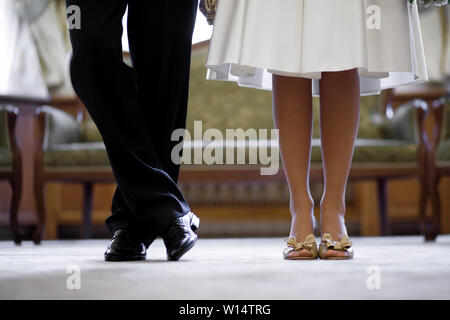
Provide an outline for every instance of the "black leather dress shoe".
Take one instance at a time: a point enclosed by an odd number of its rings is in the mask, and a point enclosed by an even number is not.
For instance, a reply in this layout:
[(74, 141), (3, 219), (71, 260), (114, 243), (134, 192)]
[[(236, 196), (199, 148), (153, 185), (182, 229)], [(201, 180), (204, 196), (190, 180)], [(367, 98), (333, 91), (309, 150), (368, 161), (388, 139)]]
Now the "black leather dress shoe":
[(146, 260), (146, 248), (144, 244), (140, 242), (133, 240), (127, 230), (121, 229), (115, 232), (113, 237), (106, 250), (105, 255), (105, 261), (127, 261)]
[(163, 237), (164, 243), (166, 247), (168, 259), (174, 261), (178, 260), (187, 252), (193, 247), (198, 237), (195, 233), (199, 226), (200, 220), (194, 213), (190, 212), (182, 217), (175, 219), (169, 227)]

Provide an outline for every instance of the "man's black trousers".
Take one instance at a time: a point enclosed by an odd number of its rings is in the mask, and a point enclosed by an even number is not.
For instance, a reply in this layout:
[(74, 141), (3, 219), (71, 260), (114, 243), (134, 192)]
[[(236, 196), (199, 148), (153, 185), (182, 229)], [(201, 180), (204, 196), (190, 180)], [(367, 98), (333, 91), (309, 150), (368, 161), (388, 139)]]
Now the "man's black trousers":
[[(171, 160), (171, 149), (177, 142), (171, 142), (171, 134), (176, 129), (185, 128), (187, 108), (192, 35), (197, 9), (197, 0), (67, 0), (67, 6), (78, 5), (81, 20), (80, 29), (69, 27), (73, 51), (70, 66), (71, 77), (73, 86), (101, 133), (118, 186), (113, 197), (111, 215), (106, 221), (109, 231), (125, 228), (137, 239), (149, 245), (157, 236), (161, 236), (172, 221), (191, 210), (177, 185), (179, 169)], [(122, 19), (128, 5), (128, 33), (130, 53), (133, 67), (127, 66), (123, 61), (121, 40), (122, 34)]]

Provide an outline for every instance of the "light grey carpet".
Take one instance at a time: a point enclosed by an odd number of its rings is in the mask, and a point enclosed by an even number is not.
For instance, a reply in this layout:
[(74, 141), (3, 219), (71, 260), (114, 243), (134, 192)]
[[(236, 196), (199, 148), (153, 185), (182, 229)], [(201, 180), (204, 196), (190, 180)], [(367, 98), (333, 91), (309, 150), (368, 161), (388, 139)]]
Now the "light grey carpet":
[[(355, 259), (351, 261), (282, 261), (282, 250), (284, 246), (282, 239), (200, 239), (194, 249), (178, 262), (166, 262), (163, 243), (159, 240), (151, 246), (147, 260), (142, 262), (105, 263), (102, 258), (108, 240), (69, 241), (44, 241), (42, 245), (35, 246), (28, 242), (18, 247), (9, 242), (0, 242), (0, 299), (218, 299), (433, 299), (450, 299), (450, 236), (440, 236), (436, 243), (424, 243), (422, 237), (354, 238)], [(77, 272), (69, 274), (71, 266), (80, 269), (81, 289), (67, 289), (67, 278), (76, 279)], [(381, 289), (368, 289), (367, 282), (373, 288), (377, 283), (375, 276), (379, 274)]]

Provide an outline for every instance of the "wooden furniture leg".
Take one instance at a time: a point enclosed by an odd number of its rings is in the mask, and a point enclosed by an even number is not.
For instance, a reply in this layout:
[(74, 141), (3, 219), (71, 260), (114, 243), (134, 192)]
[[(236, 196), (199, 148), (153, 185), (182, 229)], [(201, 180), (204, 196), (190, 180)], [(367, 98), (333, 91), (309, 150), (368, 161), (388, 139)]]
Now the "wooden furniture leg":
[(16, 109), (8, 114), (8, 125), (10, 138), (10, 142), (13, 153), (13, 170), (11, 176), (10, 183), (12, 191), (12, 195), (10, 205), (10, 225), (14, 235), (14, 242), (19, 245), (21, 243), (22, 237), (21, 231), (19, 226), (18, 217), (20, 202), (22, 194), (22, 159), (21, 152), (19, 148), (15, 133), (16, 127), (17, 115), (18, 111)]

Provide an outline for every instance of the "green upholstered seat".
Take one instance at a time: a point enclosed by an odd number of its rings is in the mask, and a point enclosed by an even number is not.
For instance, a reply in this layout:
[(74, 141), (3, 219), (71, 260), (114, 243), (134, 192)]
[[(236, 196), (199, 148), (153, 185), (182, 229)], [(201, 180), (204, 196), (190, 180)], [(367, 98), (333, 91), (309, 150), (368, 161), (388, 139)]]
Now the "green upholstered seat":
[[(401, 140), (375, 139), (357, 139), (353, 157), (353, 163), (388, 162), (413, 162), (417, 161), (418, 145)], [(320, 140), (314, 138), (312, 148), (312, 162), (321, 162)]]
[[(103, 142), (82, 142), (80, 143), (75, 143), (54, 145), (52, 149), (45, 152), (44, 161), (46, 166), (50, 167), (73, 166), (109, 166), (109, 162)], [(417, 160), (417, 154), (418, 146), (401, 140), (365, 139), (357, 139), (353, 158), (353, 162), (412, 162)], [(313, 139), (312, 147), (311, 162), (316, 163), (321, 162), (320, 139)], [(0, 163), (10, 164), (9, 150), (4, 150), (0, 149)], [(450, 154), (444, 154), (446, 148), (442, 148), (440, 155), (446, 160), (450, 160)], [(450, 140), (442, 145), (445, 145), (450, 149)]]
[(44, 157), (44, 162), (46, 167), (109, 167), (109, 162), (103, 142), (80, 142), (78, 143), (58, 144), (53, 146), (51, 149), (46, 151)]
[[(382, 162), (386, 163), (417, 162), (418, 145), (405, 140), (383, 139), (357, 139), (353, 159), (353, 163), (365, 163)], [(255, 144), (251, 146), (242, 147), (243, 144), (237, 144), (233, 148), (244, 151), (244, 164), (258, 164), (265, 165), (259, 161), (258, 150)], [(208, 143), (201, 143), (201, 141), (197, 141), (192, 144), (187, 144), (184, 149), (184, 156), (187, 161), (186, 165), (194, 165), (194, 155), (196, 151), (204, 152)], [(311, 163), (319, 163), (322, 161), (320, 139), (312, 139)], [(218, 148), (223, 152), (220, 158), (221, 164), (226, 164), (227, 158), (227, 153), (223, 145), (219, 143)], [(279, 147), (277, 142), (265, 141), (274, 152), (279, 152)], [(250, 153), (253, 153), (256, 163), (249, 163)], [(232, 141), (229, 141), (226, 148), (232, 148)], [(234, 159), (237, 160), (237, 154), (235, 151)], [(215, 144), (209, 144), (211, 148)], [(213, 156), (216, 154), (211, 152)]]

